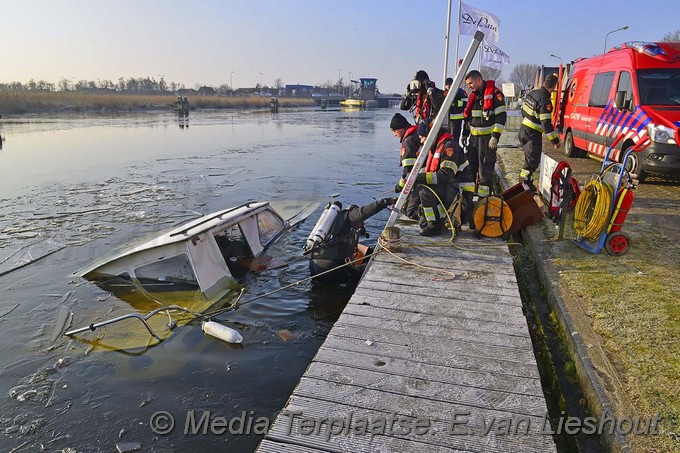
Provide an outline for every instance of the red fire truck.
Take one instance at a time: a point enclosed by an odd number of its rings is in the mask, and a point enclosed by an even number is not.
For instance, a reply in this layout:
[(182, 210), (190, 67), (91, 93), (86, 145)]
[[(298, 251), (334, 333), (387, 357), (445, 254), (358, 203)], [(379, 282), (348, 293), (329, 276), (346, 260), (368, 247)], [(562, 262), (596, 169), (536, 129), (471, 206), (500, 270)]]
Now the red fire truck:
[(651, 43), (645, 42), (627, 42), (598, 56), (576, 60), (572, 66), (561, 101), (558, 124), (564, 144), (565, 153), (571, 157), (590, 155), (603, 159), (605, 151), (619, 136), (624, 135), (615, 148), (614, 159), (618, 160), (625, 152), (641, 140), (651, 139), (651, 145), (641, 152), (632, 154), (626, 169), (637, 176), (641, 182), (648, 174), (680, 175), (680, 73), (680, 42)]

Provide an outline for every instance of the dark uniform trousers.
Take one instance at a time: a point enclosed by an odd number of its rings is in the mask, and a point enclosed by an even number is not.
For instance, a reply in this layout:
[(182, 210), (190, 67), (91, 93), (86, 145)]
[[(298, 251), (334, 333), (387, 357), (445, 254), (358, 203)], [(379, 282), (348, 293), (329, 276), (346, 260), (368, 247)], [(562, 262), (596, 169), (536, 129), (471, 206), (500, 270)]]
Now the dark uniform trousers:
[(539, 167), (542, 151), (542, 134), (534, 130), (521, 126), (518, 135), (519, 143), (524, 152), (525, 162), (524, 168), (532, 173)]
[(478, 186), (482, 186), (491, 187), (493, 181), (494, 169), (497, 157), (495, 149), (490, 149), (488, 145), (492, 135), (470, 135), (468, 147), (468, 161), (473, 175), (479, 174)]
[[(434, 213), (435, 219), (434, 224), (429, 227), (440, 227), (446, 219), (446, 214), (437, 208), (441, 206), (444, 210), (448, 208), (452, 202), (454, 197), (458, 190), (457, 186), (450, 184), (441, 184), (437, 185), (418, 185), (415, 191), (423, 208), (431, 209)], [(420, 217), (419, 227), (423, 228), (428, 227), (428, 221), (425, 215)], [(443, 206), (440, 203), (439, 199), (441, 199)], [(436, 196), (432, 191), (436, 192)]]

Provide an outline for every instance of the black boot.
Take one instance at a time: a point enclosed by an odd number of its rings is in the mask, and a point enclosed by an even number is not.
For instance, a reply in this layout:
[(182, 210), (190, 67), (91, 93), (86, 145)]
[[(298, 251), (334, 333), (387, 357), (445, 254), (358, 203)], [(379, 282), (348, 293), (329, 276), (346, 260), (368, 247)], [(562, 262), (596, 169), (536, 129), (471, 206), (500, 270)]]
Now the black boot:
[(531, 194), (535, 194), (539, 192), (538, 191), (532, 179), (526, 179), (524, 182), (528, 188), (528, 189)]
[(426, 226), (420, 230), (420, 235), (425, 236), (436, 236), (442, 233), (442, 221), (436, 222), (427, 222)]

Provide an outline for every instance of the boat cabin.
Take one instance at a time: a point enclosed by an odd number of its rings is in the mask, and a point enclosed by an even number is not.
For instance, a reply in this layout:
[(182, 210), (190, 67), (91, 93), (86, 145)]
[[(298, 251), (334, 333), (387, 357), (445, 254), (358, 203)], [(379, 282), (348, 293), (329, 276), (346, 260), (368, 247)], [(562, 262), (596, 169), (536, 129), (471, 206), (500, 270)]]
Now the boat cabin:
[(112, 255), (101, 260), (78, 274), (92, 281), (113, 278), (140, 284), (146, 290), (153, 292), (199, 289), (207, 299), (213, 297), (234, 281), (233, 277), (247, 270), (265, 270), (286, 265), (282, 261), (260, 256), (278, 237), (293, 225), (266, 202), (252, 202), (236, 207), (216, 212), (191, 221), (147, 242)]

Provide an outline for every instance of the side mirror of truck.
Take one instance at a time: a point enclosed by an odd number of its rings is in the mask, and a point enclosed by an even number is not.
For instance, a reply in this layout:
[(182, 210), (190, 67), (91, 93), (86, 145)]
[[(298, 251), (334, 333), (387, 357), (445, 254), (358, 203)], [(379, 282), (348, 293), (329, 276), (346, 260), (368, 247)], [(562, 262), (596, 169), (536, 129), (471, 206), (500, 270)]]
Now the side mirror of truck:
[(620, 110), (629, 110), (629, 105), (630, 104), (625, 101), (626, 93), (625, 91), (617, 91), (616, 93), (615, 102), (615, 106)]

